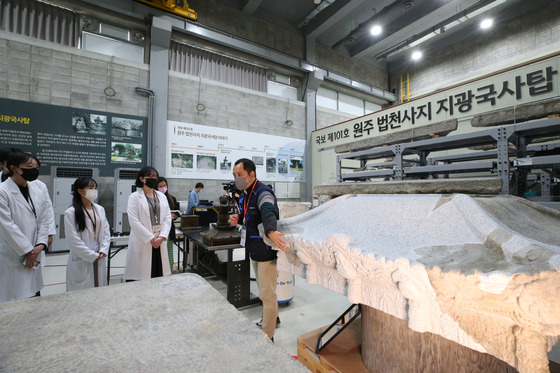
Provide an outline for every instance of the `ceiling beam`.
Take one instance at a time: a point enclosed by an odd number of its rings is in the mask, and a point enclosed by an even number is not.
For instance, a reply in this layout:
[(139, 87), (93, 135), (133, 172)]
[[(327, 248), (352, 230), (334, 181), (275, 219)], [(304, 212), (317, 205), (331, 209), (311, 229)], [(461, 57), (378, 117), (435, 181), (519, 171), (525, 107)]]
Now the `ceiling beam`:
[(349, 14), (353, 10), (357, 7), (363, 4), (365, 0), (338, 0), (319, 13), (318, 13), (316, 17), (310, 20), (308, 24), (303, 27), (304, 35), (310, 39), (315, 39), (321, 35), (321, 34), (326, 32), (338, 22)]
[(247, 0), (242, 10), (244, 13), (252, 15), (260, 6), (262, 4), (263, 0)]
[(401, 43), (405, 40), (409, 39), (412, 35), (416, 35), (423, 30), (431, 29), (434, 25), (482, 1), (478, 0), (455, 0), (447, 3), (431, 13), (401, 28), (396, 32), (385, 38), (380, 42), (368, 46), (359, 50), (353, 50), (351, 56), (358, 58), (364, 58), (371, 54), (376, 55), (390, 49), (396, 45)]

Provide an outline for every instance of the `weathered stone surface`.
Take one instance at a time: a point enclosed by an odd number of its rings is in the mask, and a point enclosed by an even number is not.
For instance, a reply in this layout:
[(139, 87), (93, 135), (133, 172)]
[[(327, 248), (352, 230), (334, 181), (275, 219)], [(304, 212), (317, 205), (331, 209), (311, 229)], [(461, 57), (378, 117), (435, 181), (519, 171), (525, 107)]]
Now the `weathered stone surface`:
[(477, 194), (498, 194), (502, 186), (502, 181), (498, 178), (457, 178), (453, 179), (410, 180), (398, 181), (362, 182), (327, 184), (318, 185), (314, 187), (314, 194), (319, 195), (341, 196), (347, 194), (441, 194), (454, 193)]
[(560, 212), (514, 196), (428, 195), (344, 195), (306, 213), (279, 222), (277, 230), (287, 233), (288, 248), (286, 255), (279, 253), (279, 268), (304, 277), (312, 284), (318, 284), (348, 296), (350, 302), (364, 304), (406, 321), (411, 330), (436, 334), (477, 351), (489, 353), (506, 362), (522, 373), (548, 373), (547, 350), (557, 342), (560, 330)]
[(430, 138), (432, 134), (442, 135), (446, 135), (457, 129), (457, 119), (449, 120), (416, 127), (409, 129), (393, 132), (388, 134), (364, 139), (349, 143), (335, 146), (335, 153), (343, 153), (353, 151), (357, 151), (374, 148), (379, 146), (388, 145), (415, 140), (421, 140)]
[(308, 211), (311, 209), (311, 202), (278, 202), (279, 214), (279, 219), (284, 219), (295, 216)]
[(471, 123), (472, 127), (487, 127), (514, 123), (517, 122), (523, 122), (535, 119), (545, 118), (549, 115), (560, 114), (560, 97), (551, 99), (530, 103), (510, 107), (477, 115), (472, 118)]
[(0, 304), (0, 372), (170, 372), (174, 371), (203, 372), (307, 372), (306, 368), (288, 355), (284, 349), (273, 344), (264, 333), (251, 322), (200, 276), (192, 274), (183, 274), (160, 278)]

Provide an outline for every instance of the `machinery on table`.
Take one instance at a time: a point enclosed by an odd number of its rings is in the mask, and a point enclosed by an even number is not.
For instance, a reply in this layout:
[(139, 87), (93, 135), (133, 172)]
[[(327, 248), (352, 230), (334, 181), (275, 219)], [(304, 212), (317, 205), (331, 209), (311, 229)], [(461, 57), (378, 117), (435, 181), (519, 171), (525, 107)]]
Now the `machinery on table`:
[(235, 212), (235, 206), (227, 195), (222, 195), (219, 199), (220, 205), (214, 206), (214, 209), (218, 211), (218, 219), (217, 223), (212, 223), (210, 229), (199, 234), (203, 237), (203, 242), (208, 245), (214, 246), (232, 244), (240, 244), (241, 235), (238, 231), (235, 226), (231, 225), (229, 221), (229, 214)]

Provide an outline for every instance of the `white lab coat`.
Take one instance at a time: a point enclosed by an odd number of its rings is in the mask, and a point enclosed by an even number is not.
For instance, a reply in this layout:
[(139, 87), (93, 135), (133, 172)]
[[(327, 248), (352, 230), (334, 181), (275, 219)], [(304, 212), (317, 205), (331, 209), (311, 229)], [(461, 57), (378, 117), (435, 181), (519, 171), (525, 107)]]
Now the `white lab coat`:
[(0, 185), (0, 302), (29, 298), (33, 296), (43, 288), (42, 267), (35, 269), (24, 268), (23, 263), (26, 254), (32, 250), (36, 244), (42, 243), (47, 244), (49, 230), (47, 214), (41, 201), (42, 193), (40, 189), (36, 184), (28, 183), (30, 197), (34, 204), (37, 216), (36, 218), (30, 205), (24, 198), (15, 182), (10, 178)]
[[(155, 237), (152, 231), (148, 201), (142, 189), (139, 189), (129, 196), (127, 210), (129, 223), (131, 231), (130, 232), (124, 276), (125, 280), (141, 280), (151, 278), (151, 269), (152, 249), (151, 240)], [(155, 192), (159, 199), (161, 230), (159, 236), (167, 239), (171, 225), (171, 214), (168, 201), (164, 194), (156, 190)], [(164, 277), (171, 274), (169, 263), (168, 254), (165, 241), (160, 246), (163, 273)]]
[[(95, 235), (92, 221), (85, 214), (86, 226), (83, 232), (79, 232), (77, 227), (75, 217), (75, 210), (73, 206), (67, 209), (64, 214), (65, 222), (65, 232), (66, 240), (70, 248), (70, 252), (67, 263), (67, 277), (66, 287), (67, 291), (80, 290), (94, 287), (94, 275), (93, 262), (98, 258), (100, 251), (108, 256), (110, 244), (110, 231), (109, 224), (106, 217), (104, 208), (98, 204), (94, 204), (95, 211), (97, 212), (97, 224), (101, 224), (99, 234)], [(99, 286), (103, 286), (107, 285), (107, 256), (97, 261), (98, 265), (98, 280)]]
[[(41, 190), (42, 194), (41, 202), (43, 206), (42, 208), (45, 209), (45, 217), (47, 220), (49, 228), (48, 231), (48, 235), (56, 236), (55, 218), (54, 211), (52, 204), (47, 187), (45, 183), (39, 180), (36, 180), (28, 183), (38, 186), (36, 187)], [(46, 257), (45, 250), (41, 251), (41, 256), (40, 260), (43, 267), (46, 265)]]

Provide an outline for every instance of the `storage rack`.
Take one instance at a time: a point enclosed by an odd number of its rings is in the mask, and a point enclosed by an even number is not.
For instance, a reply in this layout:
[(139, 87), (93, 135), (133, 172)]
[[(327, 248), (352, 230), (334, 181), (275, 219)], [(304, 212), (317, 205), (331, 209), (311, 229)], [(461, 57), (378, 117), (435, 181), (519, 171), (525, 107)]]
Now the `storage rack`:
[[(560, 144), (529, 145), (534, 139), (560, 135), (560, 118), (551, 118), (532, 122), (494, 127), (469, 133), (391, 145), (337, 155), (336, 169), (338, 182), (353, 181), (364, 181), (373, 178), (393, 178), (398, 181), (408, 178), (427, 178), (448, 177), (452, 173), (494, 173), (502, 180), (501, 194), (511, 194), (515, 190), (517, 195), (522, 195), (527, 189), (528, 174), (534, 169), (541, 169), (542, 196), (550, 196), (551, 181), (556, 177), (560, 177)], [(482, 146), (486, 145), (496, 149), (484, 151), (472, 151), (462, 154), (439, 156), (428, 158), (429, 154), (433, 152)], [(357, 168), (343, 165), (344, 160), (360, 160), (360, 168), (364, 168), (369, 161), (381, 159), (380, 163), (368, 164), (373, 167), (385, 167), (380, 169), (343, 172), (344, 170)], [(415, 159), (404, 158), (413, 155)], [(381, 160), (390, 157), (391, 161)]]

